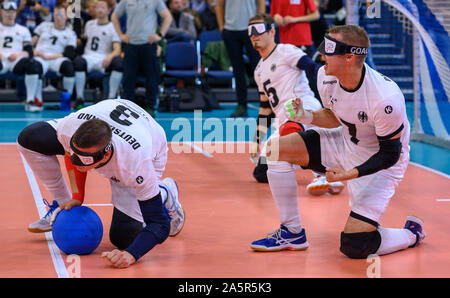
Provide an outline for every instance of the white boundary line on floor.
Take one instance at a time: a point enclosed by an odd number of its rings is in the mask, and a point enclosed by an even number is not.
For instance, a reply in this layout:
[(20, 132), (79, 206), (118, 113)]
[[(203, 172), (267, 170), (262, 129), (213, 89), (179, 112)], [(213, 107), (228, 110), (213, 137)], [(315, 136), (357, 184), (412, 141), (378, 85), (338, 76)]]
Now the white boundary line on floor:
[[(37, 182), (33, 172), (26, 161), (20, 153), (25, 170), (32, 192), (35, 203), (39, 214), (39, 218), (42, 218), (47, 212), (46, 208), (42, 200), (42, 196)], [(51, 232), (46, 232), (45, 235), (51, 256), (53, 261), (54, 267), (59, 278), (68, 278), (68, 273), (63, 259), (59, 249), (54, 242)]]
[(450, 179), (450, 175), (447, 174), (434, 169), (428, 167), (417, 163), (415, 162), (411, 162), (410, 160), (410, 164), (411, 164), (418, 167), (429, 171), (441, 176), (445, 178)]

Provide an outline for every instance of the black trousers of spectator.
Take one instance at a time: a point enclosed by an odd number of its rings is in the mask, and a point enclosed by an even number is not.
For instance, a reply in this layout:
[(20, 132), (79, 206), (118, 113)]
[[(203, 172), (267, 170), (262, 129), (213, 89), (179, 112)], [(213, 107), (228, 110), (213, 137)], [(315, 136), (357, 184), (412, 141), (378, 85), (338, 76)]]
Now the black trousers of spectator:
[(247, 87), (245, 75), (246, 73), (246, 66), (243, 57), (243, 48), (245, 47), (247, 55), (250, 61), (251, 67), (251, 78), (253, 78), (253, 72), (260, 58), (259, 53), (254, 49), (248, 36), (248, 30), (238, 31), (234, 31), (223, 29), (222, 34), (223, 38), (231, 64), (233, 68), (233, 73), (236, 84), (236, 93), (238, 104), (247, 106)]
[(157, 44), (151, 44), (147, 43), (142, 45), (126, 44), (124, 46), (123, 75), (123, 86), (125, 98), (132, 101), (135, 101), (135, 90), (138, 74), (143, 74), (145, 81), (145, 87), (146, 91), (145, 100), (145, 106), (151, 108), (155, 107), (158, 90), (159, 74), (159, 68), (156, 53)]

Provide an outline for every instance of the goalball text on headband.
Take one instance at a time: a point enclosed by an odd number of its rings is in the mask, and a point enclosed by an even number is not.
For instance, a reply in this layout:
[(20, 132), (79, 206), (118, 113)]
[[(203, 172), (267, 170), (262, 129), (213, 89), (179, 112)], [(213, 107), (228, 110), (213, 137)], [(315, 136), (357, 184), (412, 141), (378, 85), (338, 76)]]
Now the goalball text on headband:
[(348, 45), (333, 38), (326, 34), (321, 44), (319, 45), (318, 50), (321, 54), (328, 55), (343, 55), (347, 54), (364, 55), (368, 55), (368, 47), (364, 47), (354, 46)]

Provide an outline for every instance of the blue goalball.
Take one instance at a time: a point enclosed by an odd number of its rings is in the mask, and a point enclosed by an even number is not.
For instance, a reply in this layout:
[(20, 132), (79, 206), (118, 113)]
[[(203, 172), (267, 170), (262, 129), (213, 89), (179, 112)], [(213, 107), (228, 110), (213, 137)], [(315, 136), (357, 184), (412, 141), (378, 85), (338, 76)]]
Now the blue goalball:
[(57, 215), (52, 226), (52, 233), (54, 241), (60, 250), (69, 255), (72, 254), (83, 255), (92, 253), (99, 245), (103, 236), (103, 226), (100, 218), (95, 211), (85, 206), (72, 207), (70, 210), (61, 210)]

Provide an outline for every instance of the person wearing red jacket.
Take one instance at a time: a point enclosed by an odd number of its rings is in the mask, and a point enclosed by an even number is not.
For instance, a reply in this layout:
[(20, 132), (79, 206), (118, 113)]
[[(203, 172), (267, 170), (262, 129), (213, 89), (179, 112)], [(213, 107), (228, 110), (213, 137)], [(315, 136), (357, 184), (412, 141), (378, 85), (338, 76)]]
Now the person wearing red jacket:
[(312, 45), (312, 40), (310, 22), (319, 19), (320, 15), (318, 10), (313, 0), (271, 0), (270, 12), (279, 28), (280, 42), (294, 45), (300, 47), (304, 46), (308, 47)]

